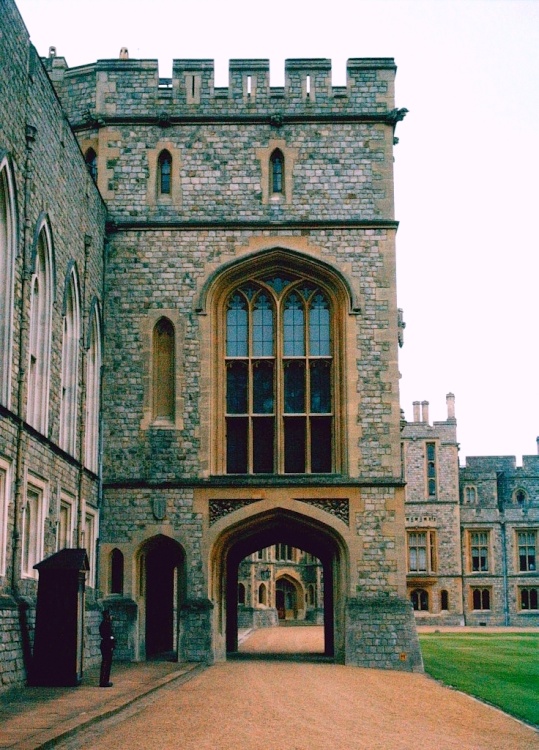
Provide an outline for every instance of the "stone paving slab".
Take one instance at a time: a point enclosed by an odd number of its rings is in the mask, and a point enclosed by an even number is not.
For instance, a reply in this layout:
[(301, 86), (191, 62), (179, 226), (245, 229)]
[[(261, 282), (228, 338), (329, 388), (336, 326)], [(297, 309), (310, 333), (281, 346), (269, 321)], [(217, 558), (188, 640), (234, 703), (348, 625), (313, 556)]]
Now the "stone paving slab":
[(0, 697), (0, 748), (18, 750), (43, 750), (54, 747), (58, 741), (95, 722), (110, 717), (140, 698), (175, 680), (184, 682), (204, 669), (204, 665), (161, 661), (138, 663), (121, 663), (113, 665), (112, 675), (113, 687), (104, 689), (99, 687), (99, 668), (86, 670), (80, 687), (28, 687), (12, 690)]

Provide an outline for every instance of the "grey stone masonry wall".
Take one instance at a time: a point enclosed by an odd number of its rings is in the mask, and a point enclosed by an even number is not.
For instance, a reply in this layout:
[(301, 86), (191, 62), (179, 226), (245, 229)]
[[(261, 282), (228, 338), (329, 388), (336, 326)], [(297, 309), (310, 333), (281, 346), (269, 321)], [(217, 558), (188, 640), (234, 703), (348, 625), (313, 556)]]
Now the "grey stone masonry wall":
[[(488, 624), (536, 627), (539, 623), (539, 609), (528, 608), (522, 600), (522, 589), (533, 590), (539, 594), (539, 574), (537, 568), (537, 558), (539, 550), (539, 455), (523, 456), (522, 466), (518, 466), (514, 456), (467, 457), (465, 466), (460, 468), (461, 496), (461, 519), (463, 530), (463, 545), (467, 543), (468, 535), (475, 530), (482, 530), (488, 533), (490, 557), (488, 571), (484, 573), (470, 573), (468, 561), (468, 575), (465, 580), (464, 600), (467, 611), (466, 621), (470, 624), (481, 622)], [(473, 588), (487, 588), (491, 593), (491, 605), (488, 611), (477, 611), (473, 609), (471, 594)], [(522, 564), (519, 546), (519, 533), (524, 533), (533, 540), (527, 550), (527, 560)], [(471, 500), (466, 488), (475, 488), (475, 501)], [(470, 554), (465, 545), (463, 551), (465, 557)]]
[[(294, 115), (305, 111), (335, 115), (353, 110), (371, 114), (385, 113), (388, 99), (393, 96), (393, 80), (396, 67), (393, 58), (351, 59), (347, 62), (347, 82), (345, 87), (332, 87), (331, 82), (331, 61), (323, 59), (292, 59), (285, 62), (285, 87), (269, 87), (269, 60), (231, 60), (229, 68), (229, 88), (214, 87), (214, 65), (212, 60), (174, 60), (172, 79), (159, 78), (157, 60), (101, 60), (93, 64), (69, 69), (64, 58), (52, 56), (45, 61), (71, 120), (78, 125), (77, 115), (83, 119), (85, 115), (122, 117), (167, 115), (192, 117), (241, 114), (245, 116)], [(88, 96), (91, 79), (96, 93), (95, 98)]]
[[(415, 570), (410, 565), (408, 545), (406, 551), (408, 597), (418, 590), (425, 591), (428, 597), (428, 609), (414, 612), (417, 624), (441, 625), (463, 625), (462, 580), (458, 470), (458, 449), (455, 420), (453, 411), (454, 401), (452, 394), (448, 394), (448, 420), (429, 423), (428, 402), (416, 402), (414, 406), (414, 420), (404, 424), (401, 434), (403, 445), (403, 472), (406, 483), (405, 522), (407, 535), (419, 532), (428, 535), (427, 563), (425, 570)], [(427, 442), (435, 445), (435, 463), (434, 468), (435, 494), (429, 495), (427, 461)], [(442, 592), (447, 601), (447, 607), (442, 609)]]
[[(129, 481), (139, 478), (152, 482), (199, 477), (208, 471), (201, 449), (200, 436), (202, 417), (201, 383), (212, 365), (202, 357), (200, 325), (205, 315), (197, 311), (202, 286), (210, 268), (235, 258), (253, 237), (288, 245), (305, 237), (301, 230), (242, 231), (223, 228), (219, 230), (117, 232), (111, 239), (108, 255), (106, 326), (107, 347), (104, 380), (104, 481)], [(322, 247), (324, 261), (348, 270), (362, 304), (361, 313), (350, 320), (362, 345), (351, 354), (355, 363), (355, 390), (362, 395), (355, 405), (357, 417), (362, 429), (357, 444), (352, 444), (349, 471), (352, 476), (378, 477), (397, 474), (389, 442), (396, 427), (393, 406), (395, 391), (391, 382), (392, 372), (387, 355), (397, 345), (387, 340), (394, 308), (379, 292), (377, 279), (389, 265), (390, 238), (386, 230), (311, 230), (308, 241), (315, 247)], [(182, 354), (178, 361), (179, 383), (177, 398), (182, 407), (181, 428), (164, 430), (156, 426), (140, 431), (145, 399), (146, 349), (142, 324), (148, 314), (161, 309), (173, 309), (178, 317), (178, 332), (183, 344)]]
[[(103, 244), (106, 208), (84, 163), (79, 146), (46, 71), (30, 41), (24, 24), (13, 1), (3, 0), (0, 16), (0, 160), (6, 159), (14, 184), (13, 202), (16, 226), (14, 231), (13, 310), (6, 310), (12, 322), (11, 373), (9, 398), (0, 407), (0, 457), (8, 466), (7, 491), (9, 496), (5, 555), (6, 569), (0, 580), (1, 618), (0, 689), (24, 683), (31, 650), (37, 579), (21, 575), (22, 521), (26, 496), (26, 483), (34, 477), (43, 485), (42, 560), (57, 551), (60, 498), (63, 494), (73, 499), (75, 526), (82, 503), (97, 510), (99, 502), (99, 484), (97, 476), (85, 469), (81, 463), (84, 425), (79, 421), (84, 412), (85, 357), (89, 314), (95, 300), (102, 306), (103, 270)], [(48, 426), (44, 435), (27, 424), (27, 379), (29, 350), (30, 291), (35, 262), (37, 232), (44, 218), (50, 227), (53, 295), (50, 341), (50, 376), (48, 392)], [(71, 456), (59, 447), (64, 301), (67, 274), (74, 267), (79, 279), (81, 333), (78, 362), (76, 447)], [(86, 652), (88, 661), (97, 658), (97, 651), (89, 639)], [(96, 593), (92, 587), (87, 596), (88, 607), (94, 606)], [(26, 613), (26, 626), (19, 616), (21, 605)]]
[(347, 663), (365, 667), (388, 669), (398, 669), (406, 671), (423, 671), (423, 663), (412, 610), (409, 602), (400, 598), (376, 597), (348, 599), (346, 610), (346, 645)]

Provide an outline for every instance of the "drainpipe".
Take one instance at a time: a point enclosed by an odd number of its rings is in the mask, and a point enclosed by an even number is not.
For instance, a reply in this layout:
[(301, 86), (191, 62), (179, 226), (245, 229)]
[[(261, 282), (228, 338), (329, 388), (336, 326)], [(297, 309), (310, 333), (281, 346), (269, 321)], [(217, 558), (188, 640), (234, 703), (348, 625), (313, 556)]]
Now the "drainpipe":
[(504, 520), (500, 522), (502, 547), (502, 572), (503, 578), (504, 600), (504, 625), (507, 626), (510, 624), (509, 607), (508, 572), (507, 561), (507, 550), (506, 527), (506, 522)]
[(461, 580), (462, 608), (464, 625), (468, 624), (467, 623), (466, 594), (466, 585), (465, 580), (466, 570), (465, 563), (466, 565), (464, 547), (467, 542), (467, 532), (465, 528), (461, 526), (460, 539), (461, 565)]
[(19, 301), (19, 351), (17, 367), (18, 371), (16, 405), (17, 424), (14, 487), (14, 519), (12, 536), (11, 591), (17, 603), (23, 662), (27, 678), (30, 673), (32, 654), (27, 614), (28, 604), (20, 598), (19, 575), (19, 563), (21, 536), (22, 515), (21, 511), (24, 503), (24, 448), (23, 413), (26, 367), (26, 351), (25, 344), (29, 327), (29, 309), (24, 308), (28, 283), (31, 278), (31, 270), (27, 268), (28, 258), (28, 244), (31, 236), (29, 210), (31, 195), (32, 151), (37, 132), (37, 128), (28, 123), (30, 81), (33, 64), (33, 47), (29, 46), (27, 73), (25, 132), (26, 141), (23, 171), (23, 186), (22, 227), (19, 246), (20, 250), (21, 290)]
[(23, 415), (26, 368), (25, 364), (27, 351), (25, 345), (29, 328), (29, 308), (25, 307), (28, 283), (32, 275), (31, 270), (27, 269), (28, 257), (27, 251), (29, 239), (31, 235), (29, 224), (29, 208), (31, 197), (31, 164), (32, 150), (36, 135), (36, 128), (31, 125), (26, 125), (26, 149), (24, 165), (24, 177), (22, 223), (22, 229), (20, 246), (21, 252), (21, 292), (19, 300), (19, 318), (20, 322), (19, 339), (19, 351), (16, 412), (17, 418), (16, 457), (14, 484), (14, 522), (12, 536), (12, 554), (11, 587), (13, 594), (17, 599), (19, 592), (18, 577), (17, 572), (18, 568), (21, 532), (21, 510), (24, 504), (23, 492), (24, 454), (24, 433), (23, 429), (24, 421)]

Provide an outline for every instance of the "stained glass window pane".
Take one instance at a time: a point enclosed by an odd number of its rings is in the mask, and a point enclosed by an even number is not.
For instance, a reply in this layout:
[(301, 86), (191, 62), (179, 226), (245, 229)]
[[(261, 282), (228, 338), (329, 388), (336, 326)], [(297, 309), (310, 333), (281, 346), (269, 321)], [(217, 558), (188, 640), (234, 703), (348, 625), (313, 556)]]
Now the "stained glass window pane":
[(284, 411), (287, 413), (305, 413), (305, 367), (303, 361), (292, 361), (286, 363), (284, 370), (284, 396), (285, 406)]
[(271, 418), (255, 418), (253, 421), (253, 473), (272, 473), (274, 470), (274, 420)]
[(248, 353), (248, 319), (245, 299), (240, 295), (236, 293), (230, 299), (227, 312), (227, 356), (232, 357), (246, 357)]
[(272, 193), (283, 193), (283, 171), (284, 159), (282, 153), (278, 150), (273, 152), (271, 157), (272, 179)]
[(270, 301), (265, 293), (258, 295), (255, 301), (253, 313), (253, 352), (254, 356), (273, 356), (273, 313)]
[(285, 473), (305, 473), (305, 467), (306, 425), (305, 418), (292, 417), (294, 418), (285, 418), (284, 423), (285, 441)]
[(286, 300), (283, 318), (284, 326), (284, 356), (305, 356), (304, 330), (305, 325), (304, 318), (304, 310), (300, 298), (297, 294), (293, 293)]
[(274, 369), (272, 361), (262, 361), (260, 362), (255, 362), (253, 366), (253, 412), (259, 414), (271, 414), (274, 410)]
[(331, 471), (332, 464), (331, 449), (331, 418), (325, 417), (318, 417), (311, 420), (311, 471), (317, 473), (327, 473)]
[(245, 414), (248, 410), (248, 371), (246, 363), (240, 362), (233, 362), (227, 364), (227, 391), (226, 395), (227, 411), (230, 414)]
[(227, 425), (227, 473), (246, 474), (248, 469), (247, 456), (247, 451), (248, 441), (247, 437), (248, 419), (243, 418), (228, 418), (226, 423)]
[(311, 412), (316, 413), (329, 413), (331, 409), (331, 364), (327, 361), (315, 361), (310, 363), (310, 386)]
[(311, 356), (330, 356), (330, 318), (329, 303), (321, 293), (317, 293), (314, 297), (311, 304), (309, 312), (309, 343)]

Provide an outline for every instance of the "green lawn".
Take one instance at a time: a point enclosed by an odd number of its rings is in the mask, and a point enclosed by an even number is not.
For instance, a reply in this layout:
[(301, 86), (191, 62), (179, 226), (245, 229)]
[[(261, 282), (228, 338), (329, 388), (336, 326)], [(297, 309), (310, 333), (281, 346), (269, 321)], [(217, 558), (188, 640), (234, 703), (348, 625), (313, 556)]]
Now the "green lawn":
[(539, 725), (539, 633), (445, 633), (419, 634), (426, 672), (437, 680), (490, 703), (517, 717), (535, 725)]

